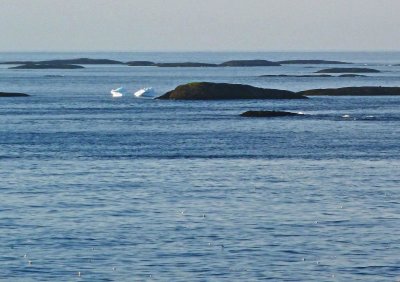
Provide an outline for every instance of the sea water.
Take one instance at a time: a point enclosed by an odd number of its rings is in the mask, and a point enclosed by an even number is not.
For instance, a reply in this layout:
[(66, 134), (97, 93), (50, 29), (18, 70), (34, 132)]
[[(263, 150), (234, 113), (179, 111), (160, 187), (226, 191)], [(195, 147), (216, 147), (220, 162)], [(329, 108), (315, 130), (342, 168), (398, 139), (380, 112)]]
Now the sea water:
[[(89, 57), (123, 60), (149, 60), (157, 62), (179, 62), (188, 61), (218, 63), (233, 59), (322, 59), (355, 62), (354, 66), (380, 69), (381, 73), (352, 78), (258, 77), (264, 74), (310, 74), (329, 65), (288, 65), (280, 67), (226, 68), (170, 68), (91, 65), (79, 70), (10, 70), (7, 65), (0, 65), (0, 91), (28, 93), (30, 98), (0, 98), (0, 281), (358, 281), (397, 281), (400, 277), (400, 97), (312, 97), (306, 100), (170, 101), (133, 97), (134, 91), (151, 86), (160, 95), (183, 83), (198, 81), (241, 83), (262, 87), (295, 90), (350, 86), (400, 86), (400, 53), (0, 53), (0, 61)], [(305, 116), (264, 119), (243, 118), (238, 115), (246, 110), (283, 110), (303, 112)], [(123, 98), (112, 98), (109, 91), (122, 86), (129, 92)]]

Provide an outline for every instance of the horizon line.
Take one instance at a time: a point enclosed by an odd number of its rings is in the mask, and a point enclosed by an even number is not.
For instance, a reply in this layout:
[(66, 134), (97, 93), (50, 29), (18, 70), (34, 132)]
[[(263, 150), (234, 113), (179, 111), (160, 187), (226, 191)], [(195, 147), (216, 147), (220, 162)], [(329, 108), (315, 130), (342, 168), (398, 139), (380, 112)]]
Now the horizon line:
[(386, 52), (400, 52), (400, 50), (392, 49), (376, 49), (372, 50), (368, 49), (361, 50), (351, 49), (334, 49), (330, 50), (324, 49), (317, 50), (319, 49), (311, 50), (306, 49), (302, 50), (296, 50), (291, 50), (19, 50), (15, 51), (7, 50), (0, 50), (0, 53), (293, 53), (297, 52), (302, 53), (312, 53), (316, 52), (321, 53), (358, 53), (377, 52), (381, 53)]

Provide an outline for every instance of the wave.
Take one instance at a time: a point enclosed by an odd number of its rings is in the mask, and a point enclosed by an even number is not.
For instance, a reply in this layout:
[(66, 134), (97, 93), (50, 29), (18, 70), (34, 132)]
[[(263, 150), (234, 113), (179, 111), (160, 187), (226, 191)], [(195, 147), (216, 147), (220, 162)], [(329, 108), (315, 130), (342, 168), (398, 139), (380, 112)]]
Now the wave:
[(142, 98), (146, 97), (150, 98), (154, 98), (156, 96), (156, 92), (155, 91), (152, 87), (147, 87), (149, 88), (143, 88), (135, 92), (134, 95), (135, 97)]
[(120, 87), (116, 89), (112, 89), (110, 92), (113, 98), (114, 97), (121, 97), (123, 96), (124, 88), (122, 87)]

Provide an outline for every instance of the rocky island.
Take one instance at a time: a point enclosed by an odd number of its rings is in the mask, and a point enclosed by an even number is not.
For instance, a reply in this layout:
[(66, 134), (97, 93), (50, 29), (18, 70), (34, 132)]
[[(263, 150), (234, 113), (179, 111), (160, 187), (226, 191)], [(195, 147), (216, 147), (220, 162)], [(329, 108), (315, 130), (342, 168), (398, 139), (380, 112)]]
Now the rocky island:
[(69, 65), (117, 65), (140, 66), (176, 67), (244, 67), (277, 66), (292, 64), (313, 64), (317, 65), (326, 64), (352, 64), (347, 62), (326, 60), (292, 60), (272, 61), (260, 59), (240, 60), (231, 60), (219, 64), (217, 63), (185, 62), (159, 63), (151, 61), (132, 61), (124, 62), (116, 60), (106, 59), (78, 58), (72, 59), (61, 59), (38, 61), (12, 61), (0, 62), (0, 64), (10, 64), (17, 65), (36, 64)]
[(373, 87), (367, 86), (369, 87), (345, 87), (341, 88), (321, 89), (316, 89), (301, 91), (297, 94), (308, 96), (400, 96), (400, 87), (381, 87), (371, 86)]
[(161, 67), (216, 67), (219, 65), (206, 63), (192, 62), (183, 62), (181, 63), (159, 63), (155, 64), (156, 66)]
[(380, 73), (380, 71), (375, 69), (367, 68), (327, 68), (329, 69), (324, 69), (314, 72), (317, 73)]
[(174, 90), (170, 91), (159, 97), (157, 99), (189, 100), (219, 100), (242, 99), (304, 99), (308, 98), (301, 95), (287, 90), (267, 89), (255, 87), (249, 85), (203, 82), (195, 82), (178, 86)]
[(276, 62), (283, 65), (290, 64), (351, 64), (351, 63), (339, 61), (321, 60), (284, 60), (282, 61), (281, 61)]
[[(159, 97), (155, 99), (186, 100), (223, 100), (246, 99), (305, 99), (309, 96), (393, 96), (400, 96), (400, 87), (378, 87), (374, 86), (358, 87), (350, 87), (323, 89), (314, 89), (297, 92), (295, 92), (284, 90), (260, 88), (248, 85), (223, 83), (201, 82), (195, 82), (181, 85)], [(257, 115), (263, 115), (263, 112), (256, 111), (248, 114)]]
[(294, 116), (303, 115), (297, 113), (282, 111), (248, 111), (241, 113), (240, 116), (245, 117), (275, 117), (290, 116)]
[(27, 64), (20, 65), (18, 66), (8, 68), (11, 69), (83, 69), (84, 67), (79, 65), (61, 64), (47, 64), (33, 63), (29, 63)]
[(130, 61), (126, 63), (126, 65), (131, 66), (153, 66), (157, 65), (153, 62), (149, 61)]
[(30, 95), (22, 93), (14, 93), (0, 92), (0, 97), (25, 97), (30, 96)]
[(218, 64), (209, 63), (195, 62), (175, 62), (157, 63), (149, 61), (133, 61), (125, 63), (129, 66), (146, 66), (169, 67), (245, 67), (276, 66), (280, 66), (280, 64), (275, 62), (264, 60), (231, 60), (233, 61), (228, 61)]
[(79, 58), (77, 59), (70, 59), (56, 60), (40, 61), (37, 63), (48, 64), (69, 64), (88, 65), (107, 65), (124, 64), (123, 62), (114, 60), (106, 59), (97, 59), (83, 58)]
[(219, 66), (226, 67), (250, 67), (269, 66), (282, 66), (279, 63), (265, 60), (233, 60), (231, 61), (224, 62), (220, 64), (219, 65)]
[(355, 74), (351, 74), (352, 73), (348, 74), (342, 74), (336, 77), (343, 77), (347, 78), (354, 77), (368, 77), (365, 75)]
[(35, 64), (54, 65), (69, 65), (74, 64), (83, 65), (104, 64), (104, 65), (117, 64), (123, 64), (125, 63), (119, 61), (106, 59), (98, 59), (82, 58), (79, 58), (75, 59), (60, 59), (56, 60), (34, 61), (13, 61), (3, 62), (0, 64), (15, 64), (19, 65), (26, 64)]

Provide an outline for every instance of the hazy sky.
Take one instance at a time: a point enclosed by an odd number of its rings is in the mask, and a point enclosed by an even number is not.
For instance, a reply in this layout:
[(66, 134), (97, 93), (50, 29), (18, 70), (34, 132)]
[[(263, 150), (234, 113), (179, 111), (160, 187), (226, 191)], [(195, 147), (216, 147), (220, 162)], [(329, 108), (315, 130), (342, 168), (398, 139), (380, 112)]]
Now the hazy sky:
[(0, 0), (0, 51), (143, 51), (263, 51), (296, 50), (400, 50), (400, 0)]

